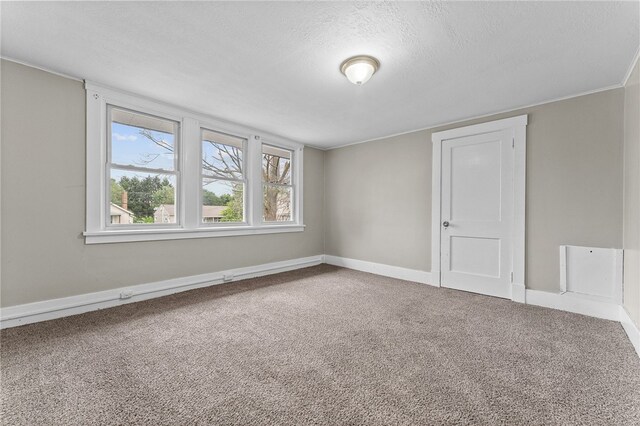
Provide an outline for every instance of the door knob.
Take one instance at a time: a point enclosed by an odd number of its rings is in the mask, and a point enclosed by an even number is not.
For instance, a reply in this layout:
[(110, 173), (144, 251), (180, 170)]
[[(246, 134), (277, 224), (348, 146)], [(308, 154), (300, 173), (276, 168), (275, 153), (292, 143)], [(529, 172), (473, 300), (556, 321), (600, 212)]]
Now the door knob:
[(448, 221), (445, 221), (442, 223), (443, 227), (448, 228), (450, 224), (449, 223)]

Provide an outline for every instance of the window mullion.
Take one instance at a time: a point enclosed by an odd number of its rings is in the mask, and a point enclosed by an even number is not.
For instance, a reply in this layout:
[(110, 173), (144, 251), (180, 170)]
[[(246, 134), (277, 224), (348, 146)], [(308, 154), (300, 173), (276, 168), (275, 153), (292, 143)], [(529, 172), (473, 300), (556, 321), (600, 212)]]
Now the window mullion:
[(198, 227), (200, 223), (201, 205), (201, 189), (202, 185), (201, 176), (200, 128), (197, 120), (190, 118), (184, 118), (182, 127), (181, 160), (182, 167), (181, 172), (182, 178), (180, 204), (182, 208), (183, 216), (183, 227), (187, 229), (194, 229)]
[(249, 224), (253, 226), (260, 226), (262, 223), (262, 164), (261, 160), (262, 152), (261, 138), (257, 135), (253, 135), (249, 140), (248, 147), (250, 163), (248, 165), (247, 171), (248, 173), (247, 180), (249, 184), (248, 199), (248, 207), (250, 220)]

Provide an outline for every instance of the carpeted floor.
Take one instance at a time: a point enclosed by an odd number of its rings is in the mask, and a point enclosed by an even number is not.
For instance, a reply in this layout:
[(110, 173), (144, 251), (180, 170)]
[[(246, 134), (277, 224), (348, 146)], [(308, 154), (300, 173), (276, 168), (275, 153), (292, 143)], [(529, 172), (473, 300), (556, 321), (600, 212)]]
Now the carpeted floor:
[(287, 273), (207, 288), (87, 314), (1, 331), (1, 413), (3, 425), (185, 424), (242, 425), (433, 425), (437, 424), (640, 425), (640, 361), (618, 323), (481, 296), (323, 265)]

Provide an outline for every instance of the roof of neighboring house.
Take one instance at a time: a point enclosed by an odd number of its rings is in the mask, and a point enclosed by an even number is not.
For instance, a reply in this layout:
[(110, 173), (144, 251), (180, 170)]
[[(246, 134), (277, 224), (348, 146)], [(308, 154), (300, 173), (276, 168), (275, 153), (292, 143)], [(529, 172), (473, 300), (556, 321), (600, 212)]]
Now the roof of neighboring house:
[(205, 217), (223, 217), (222, 212), (228, 207), (226, 206), (203, 206), (202, 209), (202, 216)]
[[(202, 206), (202, 217), (223, 217), (222, 212), (228, 207), (224, 206)], [(175, 205), (168, 204), (164, 204), (156, 208), (156, 213), (159, 209), (163, 208), (165, 214), (171, 216), (175, 215)]]
[(132, 216), (134, 216), (134, 213), (115, 204), (111, 202), (110, 205), (112, 210), (114, 208), (128, 214)]

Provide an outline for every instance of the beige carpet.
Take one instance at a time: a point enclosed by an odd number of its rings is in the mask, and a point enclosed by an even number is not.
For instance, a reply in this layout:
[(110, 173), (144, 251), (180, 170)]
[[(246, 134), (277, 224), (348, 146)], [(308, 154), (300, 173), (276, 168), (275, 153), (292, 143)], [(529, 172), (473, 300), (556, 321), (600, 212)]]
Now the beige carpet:
[(430, 425), (435, 424), (640, 425), (640, 361), (618, 323), (485, 297), (323, 265), (293, 272), (187, 292), (155, 300), (2, 331), (1, 352), (1, 412), (3, 425), (185, 424), (246, 425)]

